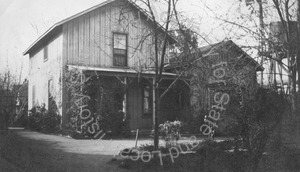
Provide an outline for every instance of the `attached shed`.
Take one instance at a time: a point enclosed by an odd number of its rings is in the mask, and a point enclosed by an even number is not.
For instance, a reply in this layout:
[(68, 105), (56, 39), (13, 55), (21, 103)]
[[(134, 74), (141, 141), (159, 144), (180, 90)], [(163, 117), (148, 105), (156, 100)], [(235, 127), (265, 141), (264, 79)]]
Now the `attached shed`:
[[(236, 86), (249, 87), (258, 87), (256, 76), (257, 72), (264, 70), (264, 68), (231, 40), (226, 40), (221, 42), (200, 48), (193, 52), (192, 54), (180, 56), (171, 60), (171, 65), (167, 67), (169, 71), (180, 73), (183, 69), (186, 71), (190, 88), (190, 97), (191, 113), (194, 118), (203, 121), (204, 116), (208, 114), (213, 105), (215, 105), (215, 99), (220, 100), (221, 98), (217, 96), (217, 99), (214, 94), (219, 93), (227, 93), (234, 98), (234, 89)], [(223, 115), (217, 123), (222, 123), (222, 121), (227, 120)], [(227, 110), (227, 114), (235, 111)], [(223, 127), (225, 127), (224, 123)]]

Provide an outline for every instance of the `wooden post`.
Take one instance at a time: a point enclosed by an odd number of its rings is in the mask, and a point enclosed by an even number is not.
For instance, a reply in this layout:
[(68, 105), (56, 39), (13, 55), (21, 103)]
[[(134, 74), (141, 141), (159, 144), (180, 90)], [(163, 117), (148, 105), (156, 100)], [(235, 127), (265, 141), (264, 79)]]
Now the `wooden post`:
[[(263, 32), (264, 27), (263, 16), (263, 7), (262, 3), (263, 4), (262, 0), (257, 0), (257, 1), (259, 5), (259, 18), (260, 30), (259, 28), (260, 32), (260, 37), (259, 50), (261, 53), (260, 52), (261, 60), (261, 66), (263, 66), (263, 61), (264, 61), (263, 57), (264, 47), (264, 42), (263, 38), (264, 34), (263, 35), (264, 30)], [(261, 71), (261, 79), (260, 83), (262, 87), (263, 85), (263, 71)]]
[[(298, 32), (297, 39), (297, 58), (296, 56), (297, 60), (296, 58), (297, 65), (298, 79), (298, 90), (300, 90), (300, 0), (297, 0), (297, 25), (298, 27), (297, 32), (298, 30), (297, 34)], [(298, 98), (297, 100), (299, 100)], [(298, 101), (297, 103), (299, 103)]]
[(152, 99), (152, 103), (153, 107), (152, 105), (153, 111), (152, 109), (153, 115), (153, 128), (154, 130), (155, 122), (155, 115), (156, 117), (155, 110), (155, 80), (153, 77), (152, 91), (153, 92), (152, 96), (153, 98)]
[(135, 148), (137, 148), (138, 134), (139, 136), (139, 129), (137, 129), (135, 143)]
[[(125, 116), (123, 120), (126, 120), (127, 114), (127, 89), (125, 89), (124, 97), (123, 106), (123, 111)], [(124, 77), (124, 82), (126, 88), (127, 86), (127, 77)]]

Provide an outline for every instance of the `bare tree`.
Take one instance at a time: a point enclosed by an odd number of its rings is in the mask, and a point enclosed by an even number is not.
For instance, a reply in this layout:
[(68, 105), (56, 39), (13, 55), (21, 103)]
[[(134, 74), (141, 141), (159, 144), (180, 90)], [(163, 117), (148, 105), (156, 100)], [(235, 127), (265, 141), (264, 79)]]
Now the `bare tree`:
[[(154, 97), (155, 98), (154, 105), (155, 109), (154, 113), (155, 117), (154, 126), (154, 145), (155, 149), (158, 149), (159, 141), (158, 125), (161, 114), (160, 106), (162, 98), (166, 95), (169, 90), (180, 80), (187, 71), (184, 67), (184, 61), (181, 59), (175, 59), (176, 63), (180, 63), (182, 70), (178, 74), (178, 75), (173, 81), (165, 90), (162, 94), (159, 93), (162, 81), (162, 75), (165, 67), (168, 62), (165, 58), (168, 58), (169, 50), (172, 49), (177, 51), (177, 56), (192, 55), (192, 53), (196, 54), (198, 51), (197, 38), (197, 34), (191, 28), (187, 28), (183, 21), (180, 19), (185, 18), (177, 10), (177, 6), (178, 0), (167, 0), (163, 1), (165, 4), (164, 20), (157, 19), (154, 8), (153, 1), (147, 0), (138, 0), (146, 6), (146, 10), (149, 15), (151, 20), (158, 23), (162, 24), (161, 28), (165, 31), (161, 33), (158, 28), (155, 29), (153, 35), (155, 51), (154, 50), (155, 55), (153, 60), (154, 62), (154, 68), (155, 72), (153, 81)], [(173, 36), (179, 38), (177, 43), (171, 47), (170, 36), (173, 32)], [(190, 61), (190, 63), (194, 63), (194, 61)]]
[[(285, 87), (282, 77), (286, 74), (288, 77), (286, 92), (289, 93), (294, 115), (296, 112), (296, 104), (297, 72), (299, 74), (299, 70), (297, 66), (297, 62), (300, 56), (296, 53), (299, 47), (295, 46), (298, 38), (296, 35), (297, 31), (295, 27), (295, 22), (297, 14), (296, 0), (274, 0), (270, 1), (256, 0), (249, 0), (247, 1), (236, 1), (235, 10), (239, 13), (234, 13), (234, 18), (229, 10), (227, 15), (221, 16), (212, 11), (215, 15), (215, 18), (222, 22), (223, 28), (235, 39), (245, 39), (245, 37), (252, 39), (252, 42), (256, 42), (257, 45), (253, 46), (242, 46), (245, 48), (256, 49), (257, 53), (257, 59), (260, 59), (260, 63), (265, 66), (269, 71), (260, 76), (262, 85), (263, 83), (263, 76), (268, 75), (269, 86), (276, 88), (280, 85), (283, 90)], [(278, 76), (280, 79), (278, 84), (276, 80)]]

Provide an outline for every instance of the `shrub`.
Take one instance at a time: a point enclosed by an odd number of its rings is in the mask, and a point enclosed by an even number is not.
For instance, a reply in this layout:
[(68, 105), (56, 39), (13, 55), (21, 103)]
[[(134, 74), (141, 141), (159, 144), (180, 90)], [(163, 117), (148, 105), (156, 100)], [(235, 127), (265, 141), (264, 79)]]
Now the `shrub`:
[(188, 120), (182, 125), (181, 130), (182, 133), (192, 133), (190, 134), (196, 133), (198, 132), (201, 125), (204, 124), (204, 117), (205, 115), (203, 114), (208, 114), (204, 112), (206, 111), (201, 111), (197, 116)]
[(106, 130), (110, 130), (112, 133), (112, 135), (118, 136), (122, 135), (123, 136), (129, 136), (130, 131), (128, 125), (128, 121), (123, 121), (124, 117), (124, 112), (120, 111), (118, 112), (111, 112), (111, 113), (104, 116), (104, 120), (107, 122), (102, 121), (106, 124), (105, 127)]
[(218, 171), (222, 168), (222, 171), (231, 171), (235, 172), (246, 171), (248, 170), (246, 168), (248, 164), (247, 153), (245, 152), (240, 150), (228, 151), (229, 150), (236, 147), (239, 142), (242, 142), (239, 140), (226, 140), (221, 142), (217, 142), (211, 139), (208, 139), (201, 143), (200, 148), (200, 149), (196, 151), (196, 155), (202, 157), (199, 165), (203, 167), (206, 171)]
[[(120, 136), (118, 135), (129, 136), (130, 132), (128, 125), (128, 121), (123, 121), (124, 117), (124, 113), (122, 112), (123, 106), (122, 104), (123, 102), (125, 88), (118, 79), (112, 79), (108, 77), (100, 76), (93, 76), (89, 77), (82, 83), (75, 83), (71, 81), (76, 77), (80, 81), (80, 76), (77, 71), (69, 71), (65, 79), (68, 84), (68, 89), (71, 99), (68, 106), (67, 113), (67, 119), (70, 119), (68, 123), (65, 128), (66, 134), (70, 135), (71, 137), (79, 139), (84, 138), (89, 138), (94, 139), (95, 134), (91, 134), (87, 129), (93, 124), (98, 124), (99, 130), (97, 129), (96, 133), (102, 130), (107, 136), (109, 135)], [(80, 113), (82, 105), (86, 106), (85, 108), (90, 112), (91, 116), (87, 119), (80, 119)], [(95, 118), (86, 125), (83, 125), (93, 118)], [(79, 104), (79, 100), (85, 100)], [(83, 96), (89, 98), (79, 98)]]
[(161, 136), (162, 136), (166, 143), (166, 147), (168, 147), (174, 144), (174, 140), (175, 141), (179, 140), (180, 136), (180, 129), (182, 125), (182, 122), (177, 120), (173, 122), (167, 121), (163, 124), (160, 124), (159, 127), (159, 132)]
[(45, 133), (52, 133), (56, 132), (60, 130), (61, 118), (60, 116), (55, 109), (56, 108), (50, 108), (49, 112), (45, 107), (45, 104), (41, 105), (43, 106), (36, 106), (31, 109), (28, 117), (29, 123), (28, 128), (35, 131), (39, 131)]
[(239, 100), (240, 104), (239, 112), (240, 114), (238, 119), (241, 130), (240, 137), (242, 138), (243, 144), (246, 148), (250, 164), (249, 165), (249, 169), (256, 170), (259, 162), (263, 154), (266, 150), (266, 146), (273, 132), (280, 122), (282, 115), (284, 112), (286, 101), (283, 96), (272, 90), (268, 89), (259, 88), (258, 90), (250, 90), (246, 88), (242, 88), (237, 92), (240, 96)]
[(41, 131), (43, 123), (42, 120), (42, 118), (46, 112), (46, 109), (44, 105), (40, 106), (36, 106), (32, 108), (29, 112), (29, 116), (28, 119), (29, 121), (28, 128), (35, 131)]

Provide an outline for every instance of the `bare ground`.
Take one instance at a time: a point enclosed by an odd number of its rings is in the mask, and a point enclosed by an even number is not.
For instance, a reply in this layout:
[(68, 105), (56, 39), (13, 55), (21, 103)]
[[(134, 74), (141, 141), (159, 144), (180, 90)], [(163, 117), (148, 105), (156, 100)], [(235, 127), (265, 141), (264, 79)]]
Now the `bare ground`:
[[(16, 166), (17, 168), (10, 170), (3, 169), (6, 171), (17, 171), (17, 169), (21, 169), (21, 171), (37, 171), (41, 172), (45, 171), (62, 171), (66, 172), (83, 171), (127, 171), (118, 167), (119, 165), (119, 161), (112, 161), (113, 157), (120, 158), (119, 156), (116, 156), (121, 148), (132, 147), (135, 145), (135, 140), (76, 140), (61, 136), (51, 135), (47, 135), (32, 131), (11, 129), (7, 135), (1, 135), (1, 153), (5, 160)], [(138, 144), (148, 143), (151, 141), (149, 140), (141, 140)]]
[[(46, 172), (50, 171), (61, 172), (73, 172), (82, 171), (95, 172), (126, 171), (192, 171), (176, 166), (178, 160), (176, 158), (175, 167), (173, 163), (161, 166), (158, 162), (158, 165), (151, 161), (145, 164), (144, 163), (140, 164), (135, 161), (129, 161), (130, 166), (126, 168), (126, 162), (125, 167), (123, 163), (127, 161), (118, 155), (121, 149), (135, 147), (135, 139), (93, 140), (77, 140), (61, 136), (53, 135), (49, 135), (22, 129), (10, 129), (8, 134), (4, 135), (0, 135), (1, 154), (7, 164), (2, 167), (2, 161), (0, 161), (0, 172), (5, 171)], [(137, 146), (144, 144), (152, 144), (152, 140), (148, 139), (139, 139)], [(189, 140), (187, 137), (180, 141), (184, 142)], [(160, 140), (160, 144), (164, 145), (164, 141)], [(218, 138), (217, 140), (223, 140), (226, 138)], [(115, 157), (118, 160), (111, 160)], [(184, 159), (182, 161), (188, 161), (190, 160)], [(123, 168), (120, 168), (120, 163)]]

